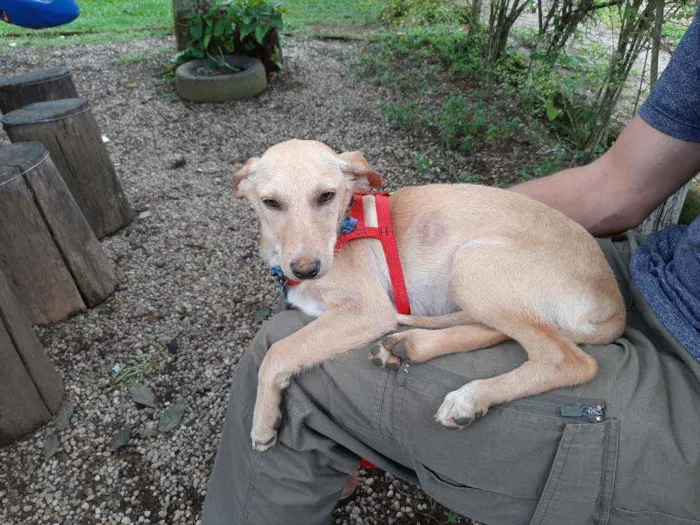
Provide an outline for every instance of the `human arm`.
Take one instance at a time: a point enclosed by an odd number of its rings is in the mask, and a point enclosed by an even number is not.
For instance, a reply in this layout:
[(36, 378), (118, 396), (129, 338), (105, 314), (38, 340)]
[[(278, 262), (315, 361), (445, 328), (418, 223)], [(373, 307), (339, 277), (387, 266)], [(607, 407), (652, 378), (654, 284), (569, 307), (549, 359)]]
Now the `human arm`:
[(658, 131), (643, 120), (640, 116), (636, 116), (627, 126), (610, 150), (600, 158), (587, 165), (562, 171), (546, 177), (513, 186), (511, 190), (527, 195), (561, 211), (582, 225), (595, 236), (611, 235), (633, 228), (639, 224), (659, 205), (687, 182), (700, 172), (700, 142), (684, 141)]
[(691, 24), (657, 83), (635, 118), (628, 124), (610, 150), (599, 159), (585, 166), (563, 171), (548, 177), (515, 186), (511, 189), (539, 200), (561, 211), (580, 223), (596, 236), (610, 235), (633, 228), (639, 224), (658, 206), (700, 171), (700, 5)]

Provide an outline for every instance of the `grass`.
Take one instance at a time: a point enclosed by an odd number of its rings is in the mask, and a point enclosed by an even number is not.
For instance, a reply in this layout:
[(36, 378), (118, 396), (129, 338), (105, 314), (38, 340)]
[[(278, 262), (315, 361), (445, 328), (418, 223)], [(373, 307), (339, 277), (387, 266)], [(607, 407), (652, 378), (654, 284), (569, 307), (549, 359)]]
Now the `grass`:
[[(0, 24), (0, 47), (5, 45), (22, 46), (62, 46), (78, 44), (87, 44), (105, 41), (120, 41), (137, 39), (149, 36), (170, 34), (173, 21), (171, 0), (79, 0), (81, 14), (77, 19), (66, 25), (40, 30), (34, 30), (4, 23)], [(374, 24), (382, 5), (378, 0), (326, 0), (322, 2), (311, 0), (287, 0), (282, 3), (287, 10), (285, 18), (286, 30), (302, 30), (312, 25), (357, 26)]]
[[(0, 24), (0, 38), (5, 42), (21, 45), (71, 45), (77, 43), (89, 43), (107, 40), (129, 40), (153, 34), (163, 34), (169, 32), (172, 24), (172, 2), (165, 0), (80, 0), (79, 4), (81, 13), (77, 19), (66, 25), (40, 30), (34, 30), (8, 24)], [(16, 38), (1, 38), (11, 36)]]
[(283, 6), (288, 10), (284, 20), (288, 30), (300, 30), (312, 25), (347, 26), (363, 26), (376, 24), (377, 18), (384, 3), (377, 0), (326, 0), (322, 1), (316, 0), (283, 0)]

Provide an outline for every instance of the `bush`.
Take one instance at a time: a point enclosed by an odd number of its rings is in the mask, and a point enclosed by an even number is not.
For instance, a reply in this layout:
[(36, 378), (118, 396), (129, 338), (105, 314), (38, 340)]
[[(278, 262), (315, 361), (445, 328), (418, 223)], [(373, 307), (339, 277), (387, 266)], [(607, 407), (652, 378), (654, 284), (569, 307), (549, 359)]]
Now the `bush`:
[(178, 65), (190, 60), (209, 57), (221, 63), (223, 54), (240, 54), (260, 58), (268, 72), (282, 69), (282, 54), (278, 33), (283, 29), (283, 10), (277, 0), (234, 0), (230, 2), (221, 2), (213, 4), (208, 10), (192, 15), (187, 18), (191, 38), (190, 47), (184, 50), (174, 59), (170, 69), (174, 70)]

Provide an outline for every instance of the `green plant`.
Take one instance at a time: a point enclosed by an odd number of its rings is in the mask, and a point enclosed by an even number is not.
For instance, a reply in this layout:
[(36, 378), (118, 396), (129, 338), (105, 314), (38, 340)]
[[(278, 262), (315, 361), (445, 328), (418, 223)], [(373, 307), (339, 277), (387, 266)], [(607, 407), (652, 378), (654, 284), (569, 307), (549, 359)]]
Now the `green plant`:
[(572, 154), (564, 149), (559, 148), (554, 153), (554, 157), (547, 157), (536, 163), (524, 167), (519, 170), (517, 176), (519, 182), (524, 182), (529, 180), (546, 176), (563, 169), (569, 166), (572, 162)]
[(278, 34), (283, 28), (283, 16), (284, 10), (276, 0), (232, 0), (234, 1), (215, 3), (206, 11), (193, 14), (187, 18), (191, 41), (190, 46), (177, 55), (171, 63), (169, 70), (173, 70), (180, 64), (190, 60), (210, 57), (219, 67), (224, 67), (223, 55), (235, 53), (243, 54), (260, 58), (268, 71), (281, 69), (282, 53)]
[(424, 154), (415, 154), (412, 158), (413, 165), (415, 166), (418, 172), (422, 176), (427, 175), (430, 171), (432, 167), (432, 161)]
[(478, 182), (478, 178), (473, 174), (471, 172), (465, 171), (467, 172), (460, 172), (457, 176), (457, 178), (458, 182), (468, 184), (474, 184)]
[(151, 355), (147, 354), (139, 354), (132, 359), (129, 364), (121, 368), (113, 377), (113, 381), (120, 386), (129, 386), (144, 379), (147, 376), (153, 371), (153, 365), (151, 359)]
[(409, 129), (418, 127), (421, 119), (421, 109), (418, 103), (414, 102), (410, 102), (405, 104), (398, 104), (385, 106), (382, 109), (386, 116), (390, 127), (395, 128), (407, 128)]

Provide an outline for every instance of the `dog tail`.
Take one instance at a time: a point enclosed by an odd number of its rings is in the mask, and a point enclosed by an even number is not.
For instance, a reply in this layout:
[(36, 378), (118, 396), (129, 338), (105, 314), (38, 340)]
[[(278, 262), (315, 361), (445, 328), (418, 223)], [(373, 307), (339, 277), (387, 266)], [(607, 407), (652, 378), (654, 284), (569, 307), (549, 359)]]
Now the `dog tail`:
[(440, 329), (467, 324), (473, 322), (473, 318), (469, 316), (466, 312), (461, 311), (440, 316), (417, 316), (397, 314), (397, 322), (402, 325), (420, 328), (427, 328)]

